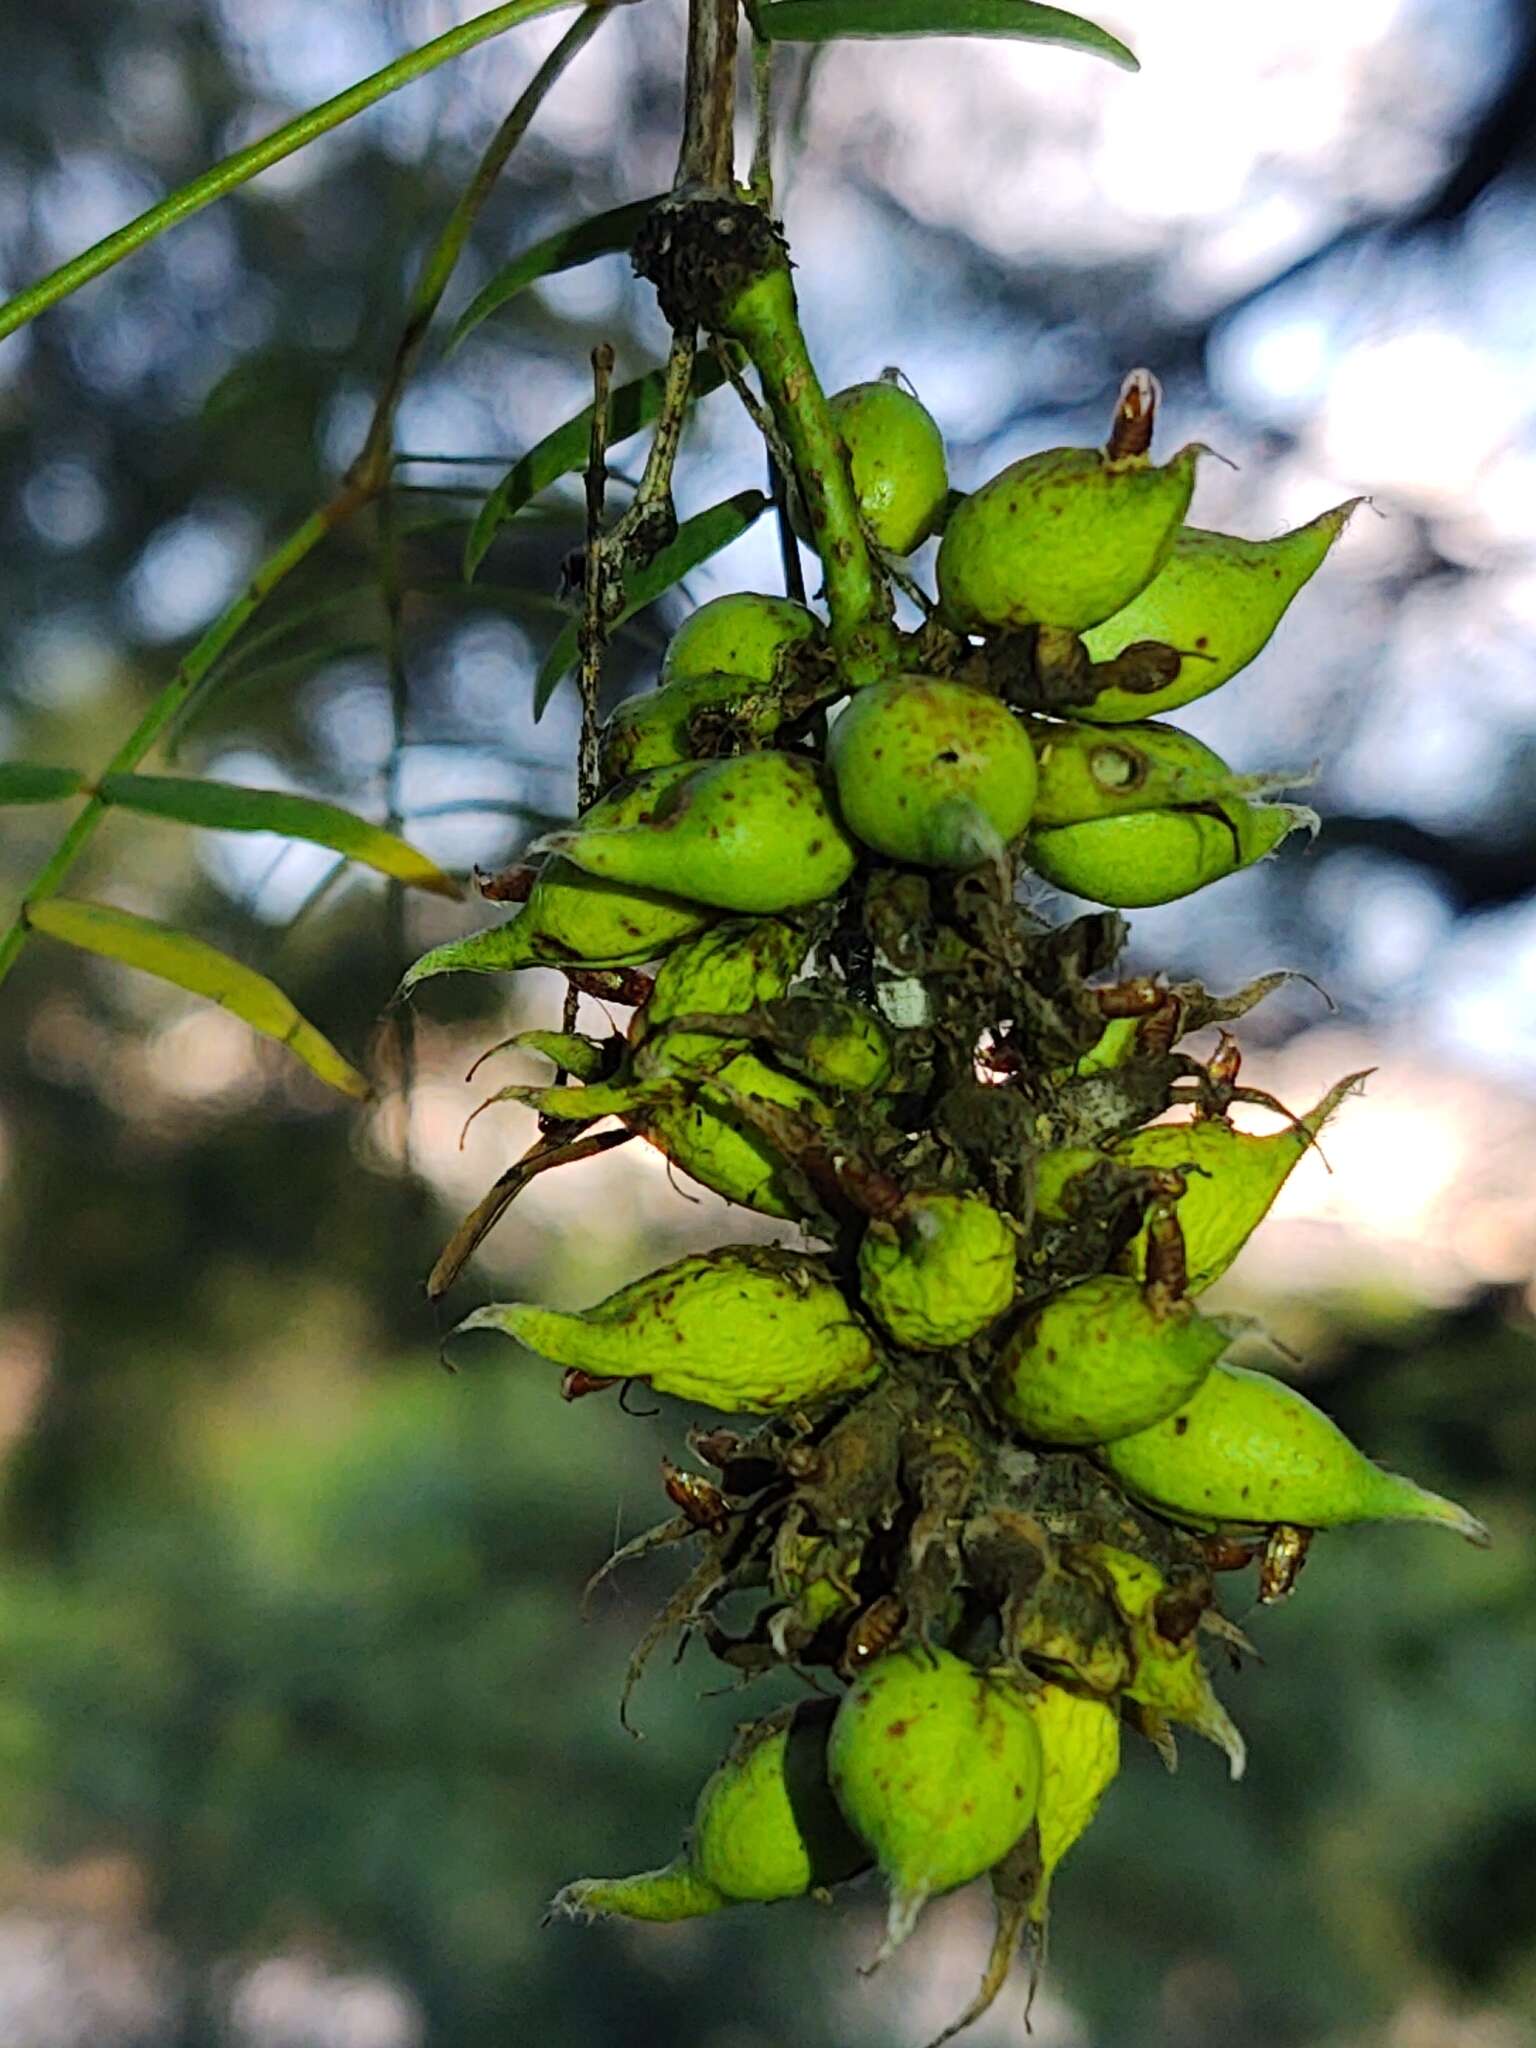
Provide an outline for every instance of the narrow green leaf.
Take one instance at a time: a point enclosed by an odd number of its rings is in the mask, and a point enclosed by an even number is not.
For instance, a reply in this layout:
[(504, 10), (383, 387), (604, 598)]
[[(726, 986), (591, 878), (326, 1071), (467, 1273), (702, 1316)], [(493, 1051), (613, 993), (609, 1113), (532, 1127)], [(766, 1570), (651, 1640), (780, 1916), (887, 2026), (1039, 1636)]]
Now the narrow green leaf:
[(528, 248), (494, 275), (460, 317), (449, 336), (446, 353), (456, 348), (474, 328), (531, 284), (604, 255), (628, 249), (637, 231), (662, 195), (654, 195), (588, 217), (558, 231)]
[(0, 306), (0, 337), (6, 336), (154, 238), (395, 91), (484, 42), (572, 0), (509, 0), (455, 27), (231, 155), (176, 190), (147, 211)]
[(756, 10), (761, 33), (769, 41), (823, 42), (837, 39), (934, 35), (1003, 36), (1066, 46), (1103, 57), (1127, 70), (1139, 70), (1138, 60), (1126, 46), (1107, 31), (1068, 11), (1028, 0), (767, 0)]
[(134, 967), (221, 1005), (257, 1031), (285, 1045), (326, 1084), (356, 1098), (365, 1100), (371, 1092), (365, 1079), (299, 1011), (285, 993), (265, 977), (193, 935), (110, 906), (57, 897), (35, 905), (26, 916), (31, 928), (80, 949)]
[[(514, 464), (486, 500), (475, 521), (465, 551), (465, 581), (472, 580), (500, 526), (510, 520), (523, 505), (561, 477), (585, 467), (590, 451), (592, 409), (590, 405), (547, 435)], [(611, 393), (609, 445), (617, 445), (654, 421), (661, 410), (666, 374), (659, 369)], [(718, 389), (726, 375), (713, 355), (701, 355), (696, 363), (691, 388), (694, 401)]]
[(401, 838), (343, 808), (306, 796), (197, 779), (120, 774), (104, 777), (98, 788), (102, 801), (141, 813), (208, 829), (274, 833), (326, 847), (402, 883), (456, 899), (463, 893), (456, 882), (420, 851)]
[(60, 800), (82, 792), (83, 779), (79, 772), (72, 769), (18, 762), (0, 763), (0, 805), (46, 803)]
[[(615, 628), (658, 599), (695, 568), (745, 533), (772, 501), (760, 491), (746, 490), (713, 506), (682, 523), (673, 542), (627, 581), (623, 608), (613, 622)], [(534, 717), (539, 720), (553, 692), (578, 657), (578, 621), (569, 622), (543, 661), (535, 684)]]

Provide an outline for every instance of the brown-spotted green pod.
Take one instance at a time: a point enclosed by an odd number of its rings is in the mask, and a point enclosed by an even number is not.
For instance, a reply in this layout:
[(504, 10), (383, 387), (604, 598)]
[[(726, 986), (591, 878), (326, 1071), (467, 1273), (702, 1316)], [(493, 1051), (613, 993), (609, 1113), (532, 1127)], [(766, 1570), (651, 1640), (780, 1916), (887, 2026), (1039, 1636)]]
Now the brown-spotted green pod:
[(611, 1295), (585, 1312), (571, 1313), (524, 1304), (489, 1304), (462, 1321), (455, 1334), (492, 1327), (556, 1364), (598, 1377), (641, 1379), (659, 1392), (731, 1412), (773, 1412), (856, 1390), (877, 1378), (881, 1368), (875, 1345), (819, 1259), (766, 1248), (742, 1246), (682, 1258)]
[(1146, 907), (1178, 900), (1267, 858), (1293, 831), (1318, 829), (1316, 814), (1300, 806), (1223, 797), (1198, 809), (1142, 811), (1032, 832), (1026, 843), (1026, 859), (1032, 868), (1055, 887), (1113, 908)]
[(571, 829), (549, 835), (540, 845), (605, 881), (628, 888), (661, 889), (684, 900), (726, 910), (769, 914), (815, 903), (835, 893), (852, 874), (858, 854), (831, 807), (816, 766), (802, 756), (765, 752), (686, 767), (645, 820), (624, 828), (585, 816)]
[(1175, 727), (1149, 722), (1106, 730), (1077, 722), (1031, 718), (1025, 721), (1037, 757), (1038, 777), (1032, 821), (1035, 832), (1138, 812), (1165, 810), (1293, 787), (1308, 779), (1307, 773), (1240, 775), (1201, 741)]
[(827, 1782), (826, 1749), (835, 1705), (818, 1699), (778, 1711), (742, 1729), (727, 1756), (701, 1790), (686, 1846), (670, 1866), (631, 1877), (580, 1879), (564, 1887), (551, 1904), (551, 1915), (582, 1920), (616, 1917), (655, 1922), (694, 1918), (736, 1903), (767, 1903), (805, 1895), (810, 1890), (842, 1881), (867, 1867), (871, 1858), (844, 1821)]
[(692, 612), (673, 635), (663, 658), (661, 680), (663, 687), (684, 681), (728, 676), (764, 686), (781, 678), (787, 657), (797, 649), (819, 645), (824, 631), (821, 621), (808, 608), (787, 598), (741, 591), (712, 599)]
[(1130, 647), (1149, 642), (1171, 647), (1183, 657), (1175, 674), (1147, 693), (1110, 686), (1074, 714), (1085, 721), (1114, 724), (1157, 716), (1212, 692), (1253, 660), (1267, 643), (1293, 600), (1322, 563), (1361, 500), (1353, 499), (1274, 539), (1260, 542), (1188, 527), (1181, 528), (1159, 573), (1122, 609), (1083, 635), (1093, 661), (1110, 661)]
[(945, 1650), (915, 1648), (892, 1651), (874, 1660), (844, 1696), (833, 1723), (828, 1752), (829, 1781), (846, 1821), (872, 1853), (891, 1894), (885, 1938), (875, 1962), (883, 1961), (906, 1939), (927, 1899), (979, 1877), (1010, 1850), (1034, 1819), (1042, 1775), (1040, 1736), (1020, 1686), (1006, 1678), (991, 1678)]
[(1081, 633), (1123, 609), (1157, 574), (1171, 550), (1189, 504), (1202, 447), (1192, 443), (1159, 467), (1148, 455), (1156, 386), (1144, 370), (1127, 379), (1117, 411), (1115, 430), (1105, 450), (1061, 446), (1014, 462), (956, 506), (949, 516), (938, 556), (937, 575), (942, 609), (950, 624), (962, 630), (1002, 629), (1016, 632), (1036, 624)]
[(970, 1341), (1003, 1313), (1013, 1298), (1018, 1240), (1010, 1222), (981, 1196), (937, 1194), (913, 1195), (893, 1221), (873, 1221), (866, 1229), (858, 1257), (859, 1284), (866, 1308), (897, 1343), (915, 1350), (940, 1349)]
[(1173, 1518), (1201, 1525), (1230, 1522), (1264, 1525), (1281, 1523), (1316, 1529), (1366, 1521), (1419, 1521), (1446, 1526), (1480, 1546), (1489, 1540), (1485, 1527), (1459, 1505), (1373, 1463), (1304, 1395), (1274, 1377), (1229, 1364), (1218, 1364), (1190, 1400), (1159, 1424), (1101, 1447), (1098, 1458), (1134, 1498)]
[(905, 676), (858, 690), (832, 727), (828, 757), (844, 822), (864, 844), (894, 860), (923, 867), (965, 869), (999, 857), (1030, 821), (1036, 786), (1035, 754), (1023, 725), (999, 699), (970, 686), (925, 677)]

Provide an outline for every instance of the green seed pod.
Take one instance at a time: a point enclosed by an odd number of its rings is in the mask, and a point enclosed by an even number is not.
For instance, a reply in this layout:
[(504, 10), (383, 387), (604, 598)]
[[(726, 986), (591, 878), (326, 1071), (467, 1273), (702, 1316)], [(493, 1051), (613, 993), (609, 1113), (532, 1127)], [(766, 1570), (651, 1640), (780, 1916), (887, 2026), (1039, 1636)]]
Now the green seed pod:
[(792, 996), (772, 1005), (775, 1052), (786, 1064), (821, 1087), (837, 1093), (863, 1093), (882, 1088), (891, 1076), (893, 1061), (889, 1037), (879, 1018), (864, 1005), (851, 999)]
[[(634, 1018), (631, 1033), (636, 1042), (655, 1041), (667, 1072), (688, 1072), (690, 1053), (699, 1053), (716, 1067), (722, 1040), (705, 1034), (669, 1032), (658, 1041), (655, 1034), (673, 1018), (694, 1013), (742, 1014), (785, 994), (807, 953), (805, 931), (780, 919), (726, 919), (694, 941), (677, 948), (659, 968), (650, 998)], [(727, 1041), (744, 1048), (746, 1041)]]
[(1033, 1820), (1042, 1776), (1040, 1737), (1021, 1688), (1006, 1680), (992, 1680), (946, 1651), (914, 1649), (879, 1656), (854, 1683), (838, 1708), (827, 1753), (831, 1786), (847, 1822), (872, 1851), (891, 1892), (886, 1934), (876, 1962), (885, 1960), (909, 1935), (926, 1900), (980, 1876), (1010, 1850)]
[(1264, 543), (1193, 528), (1181, 529), (1160, 572), (1125, 607), (1084, 634), (1087, 651), (1096, 663), (1111, 660), (1133, 645), (1150, 642), (1171, 646), (1185, 657), (1174, 677), (1150, 693), (1110, 687), (1074, 715), (1089, 722), (1117, 724), (1169, 711), (1212, 692), (1254, 659), (1267, 643), (1293, 599), (1320, 566), (1361, 500), (1343, 503), (1301, 527)]
[(867, 1228), (858, 1257), (860, 1288), (866, 1306), (895, 1342), (914, 1350), (940, 1349), (970, 1341), (1006, 1310), (1014, 1292), (1017, 1240), (1010, 1222), (980, 1195), (924, 1194), (910, 1197), (895, 1222), (874, 1221)]
[[(427, 978), (454, 971), (504, 972), (532, 965), (606, 967), (640, 964), (656, 957), (713, 921), (713, 913), (697, 904), (652, 889), (624, 887), (582, 872), (566, 860), (548, 859), (519, 915), (507, 923), (433, 949), (413, 963), (399, 987), (401, 997)], [(629, 829), (649, 818), (661, 796), (692, 769), (684, 765), (654, 769), (614, 789), (588, 810), (584, 821), (596, 829)]]
[(824, 631), (820, 619), (804, 606), (786, 598), (746, 592), (723, 595), (700, 606), (678, 627), (663, 657), (661, 684), (726, 675), (759, 684), (771, 684), (781, 676), (787, 654), (796, 648), (818, 644)]
[(460, 1322), (455, 1333), (493, 1327), (555, 1363), (601, 1377), (641, 1379), (662, 1393), (728, 1411), (771, 1412), (855, 1390), (876, 1378), (881, 1368), (874, 1345), (818, 1259), (757, 1247), (732, 1247), (683, 1258), (618, 1291), (582, 1313), (563, 1312), (525, 1304), (489, 1304)]
[(1231, 1342), (1231, 1333), (1220, 1321), (1200, 1316), (1184, 1301), (1154, 1306), (1136, 1280), (1105, 1274), (1073, 1285), (1054, 1297), (1009, 1336), (998, 1360), (993, 1393), (999, 1410), (1027, 1439), (1061, 1445), (1098, 1445), (1146, 1428), (1170, 1414), (1190, 1397)]
[(646, 821), (618, 829), (584, 816), (574, 829), (549, 835), (540, 845), (606, 881), (646, 889), (661, 887), (689, 901), (735, 911), (771, 913), (815, 903), (836, 892), (853, 872), (857, 852), (830, 809), (815, 765), (802, 757), (773, 751), (685, 768)]
[(1317, 830), (1317, 815), (1302, 807), (1225, 797), (1197, 810), (1146, 811), (1032, 832), (1025, 847), (1028, 863), (1047, 881), (1061, 889), (1113, 908), (1143, 907), (1175, 901), (1264, 859), (1297, 829)]
[(1042, 1750), (1043, 1772), (1036, 1817), (1039, 1834), (1039, 1882), (1029, 1909), (1029, 1920), (1042, 1930), (1047, 1921), (1049, 1888), (1056, 1869), (1076, 1841), (1085, 1833), (1120, 1765), (1119, 1717), (1115, 1708), (1106, 1701), (1082, 1695), (1047, 1680), (1023, 1696), (1034, 1719)]
[(711, 720), (729, 731), (738, 748), (743, 743), (760, 744), (773, 737), (784, 717), (784, 693), (776, 686), (736, 675), (707, 673), (679, 677), (652, 691), (624, 700), (605, 723), (599, 742), (599, 779), (605, 787), (621, 778), (654, 767), (693, 760), (706, 753), (727, 751), (721, 747), (699, 747), (695, 737), (695, 721)]
[(1034, 1202), (1036, 1216), (1047, 1222), (1069, 1221), (1075, 1213), (1068, 1191), (1073, 1182), (1102, 1163), (1106, 1155), (1092, 1146), (1070, 1146), (1053, 1149), (1039, 1155), (1034, 1162)]
[[(1349, 1075), (1326, 1094), (1313, 1109), (1278, 1132), (1263, 1137), (1240, 1131), (1220, 1117), (1149, 1126), (1110, 1146), (1110, 1156), (1124, 1166), (1186, 1173), (1186, 1189), (1176, 1213), (1184, 1241), (1187, 1273), (1186, 1293), (1202, 1292), (1224, 1273), (1272, 1206), (1286, 1180), (1339, 1105), (1366, 1080), (1368, 1071)], [(1139, 1277), (1145, 1276), (1148, 1236), (1144, 1225), (1125, 1253), (1125, 1268)]]
[(859, 690), (832, 727), (828, 756), (845, 822), (865, 844), (895, 860), (930, 867), (963, 869), (998, 856), (1029, 824), (1037, 780), (1034, 753), (1023, 725), (998, 698), (966, 685), (908, 675)]
[(1007, 467), (951, 511), (938, 556), (937, 575), (942, 607), (950, 622), (962, 630), (1046, 626), (1077, 634), (1113, 616), (1150, 582), (1167, 559), (1189, 503), (1202, 446), (1191, 443), (1160, 468), (1148, 460), (1156, 386), (1144, 370), (1125, 380), (1109, 447), (1103, 450), (1066, 447), (1039, 452)]
[(783, 1709), (745, 1728), (699, 1794), (690, 1836), (682, 1854), (665, 1868), (625, 1879), (581, 1879), (563, 1888), (552, 1903), (551, 1915), (584, 1919), (618, 1916), (649, 1921), (670, 1921), (699, 1916), (735, 1903), (778, 1901), (842, 1881), (868, 1866), (870, 1858), (845, 1823), (827, 1783), (826, 1751), (835, 1707), (832, 1701), (814, 1700)]
[(1175, 1519), (1203, 1526), (1221, 1522), (1329, 1527), (1364, 1521), (1422, 1521), (1444, 1524), (1478, 1545), (1490, 1540), (1484, 1526), (1458, 1505), (1370, 1462), (1331, 1420), (1295, 1389), (1262, 1373), (1224, 1364), (1216, 1366), (1190, 1401), (1161, 1423), (1102, 1448), (1099, 1459), (1134, 1498)]
[(912, 552), (938, 527), (948, 489), (947, 465), (941, 431), (924, 406), (892, 378), (850, 386), (830, 397), (830, 409), (845, 446), (859, 511), (874, 542), (886, 553), (902, 557)]
[(978, 2021), (992, 2008), (1004, 1987), (1021, 1944), (1030, 1937), (1036, 1971), (1046, 1949), (1051, 1881), (1061, 1860), (1088, 1827), (1119, 1767), (1120, 1742), (1118, 1710), (1106, 1701), (1085, 1697), (1046, 1680), (1024, 1695), (1040, 1735), (1044, 1764), (1035, 1825), (989, 1873), (995, 1920), (994, 1938), (982, 1980), (966, 2009), (927, 2046), (937, 2048)]
[(1034, 718), (1025, 721), (1036, 752), (1039, 775), (1032, 822), (1035, 831), (1147, 811), (1159, 811), (1294, 785), (1307, 776), (1239, 776), (1205, 744), (1175, 727), (1153, 723), (1119, 726), (1110, 733), (1090, 725)]
[(740, 1107), (740, 1099), (754, 1098), (812, 1121), (824, 1120), (827, 1107), (813, 1088), (744, 1051), (727, 1060), (715, 1073), (680, 1100), (669, 1093), (655, 1106), (641, 1109), (633, 1120), (636, 1129), (686, 1175), (730, 1201), (767, 1215), (794, 1221), (802, 1209), (785, 1177), (783, 1160)]
[(1164, 1574), (1147, 1560), (1108, 1544), (1089, 1545), (1085, 1556), (1104, 1573), (1131, 1632), (1135, 1667), (1125, 1693), (1164, 1719), (1186, 1725), (1227, 1753), (1231, 1779), (1241, 1779), (1246, 1765), (1246, 1743), (1215, 1694), (1199, 1651), (1198, 1615), (1179, 1614), (1175, 1636), (1164, 1635), (1159, 1623), (1161, 1598), (1170, 1589)]

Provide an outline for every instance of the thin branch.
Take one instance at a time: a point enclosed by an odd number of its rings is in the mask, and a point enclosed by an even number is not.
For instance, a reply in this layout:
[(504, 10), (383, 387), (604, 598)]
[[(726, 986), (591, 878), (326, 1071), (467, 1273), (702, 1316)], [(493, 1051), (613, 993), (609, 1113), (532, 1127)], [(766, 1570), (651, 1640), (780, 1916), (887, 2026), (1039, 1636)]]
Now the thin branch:
[(790, 516), (787, 481), (784, 470), (770, 451), (768, 457), (769, 488), (774, 501), (786, 594), (797, 603), (806, 605), (807, 595), (802, 557)]
[(763, 37), (754, 34), (752, 45), (752, 70), (755, 123), (754, 153), (749, 178), (749, 190), (754, 201), (768, 214), (773, 215), (772, 134), (772, 100), (774, 45)]
[(738, 31), (738, 0), (689, 0), (689, 13), (684, 128), (676, 181), (677, 186), (726, 193), (732, 189), (734, 166), (735, 63)]
[(579, 680), (582, 714), (578, 759), (578, 805), (584, 810), (595, 795), (599, 778), (597, 751), (598, 710), (603, 653), (606, 642), (608, 620), (606, 578), (608, 541), (603, 532), (609, 405), (615, 357), (613, 346), (605, 341), (591, 352), (594, 388), (589, 461), (586, 473), (586, 535), (583, 562), (583, 610), (579, 634)]

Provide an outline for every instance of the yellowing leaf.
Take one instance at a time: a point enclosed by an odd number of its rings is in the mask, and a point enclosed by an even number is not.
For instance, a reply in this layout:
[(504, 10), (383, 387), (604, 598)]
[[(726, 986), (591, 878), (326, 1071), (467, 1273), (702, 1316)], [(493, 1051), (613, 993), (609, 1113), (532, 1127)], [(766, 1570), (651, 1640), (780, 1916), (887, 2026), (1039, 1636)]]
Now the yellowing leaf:
[(344, 809), (306, 796), (195, 779), (121, 774), (104, 777), (98, 791), (105, 802), (137, 812), (210, 829), (274, 833), (327, 847), (405, 884), (457, 899), (462, 893), (458, 884), (420, 851), (396, 835)]
[(256, 1030), (282, 1043), (328, 1085), (361, 1100), (371, 1093), (367, 1082), (273, 982), (200, 938), (118, 908), (74, 899), (52, 898), (30, 907), (25, 918), (31, 928), (82, 950), (139, 969), (219, 1004)]

